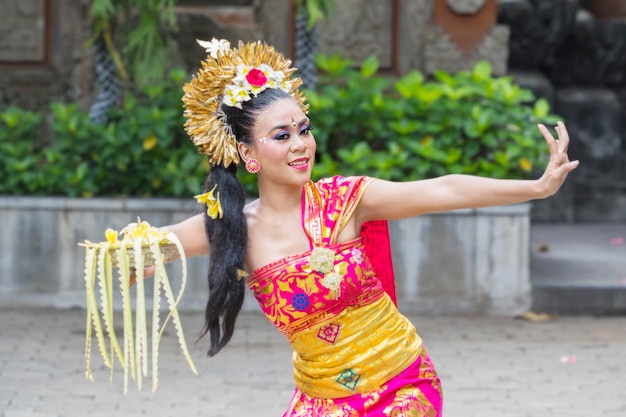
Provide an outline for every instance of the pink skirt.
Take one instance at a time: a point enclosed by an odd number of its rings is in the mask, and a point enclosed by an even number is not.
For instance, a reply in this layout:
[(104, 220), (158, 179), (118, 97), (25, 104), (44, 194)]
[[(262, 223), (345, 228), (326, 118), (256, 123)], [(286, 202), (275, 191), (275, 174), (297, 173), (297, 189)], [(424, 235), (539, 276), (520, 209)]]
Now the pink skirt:
[(383, 385), (380, 389), (373, 391), (348, 397), (330, 399), (309, 397), (296, 388), (288, 409), (282, 417), (385, 417), (389, 416), (398, 417), (442, 417), (442, 393), (440, 380), (426, 351), (422, 348), (422, 352), (415, 362), (401, 373)]

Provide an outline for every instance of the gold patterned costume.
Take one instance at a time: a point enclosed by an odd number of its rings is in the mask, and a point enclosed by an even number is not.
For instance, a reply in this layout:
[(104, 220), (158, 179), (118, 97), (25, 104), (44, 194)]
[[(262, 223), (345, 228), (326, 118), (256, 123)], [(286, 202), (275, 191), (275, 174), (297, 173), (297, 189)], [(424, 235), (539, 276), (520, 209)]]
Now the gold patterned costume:
[(268, 318), (289, 341), (294, 349), (293, 360), (296, 391), (286, 416), (439, 416), (441, 405), (440, 383), (413, 325), (399, 313), (394, 303), (384, 290), (368, 257), (361, 238), (338, 243), (337, 237), (350, 218), (371, 178), (366, 177), (335, 177), (315, 183), (309, 181), (303, 192), (303, 224), (311, 245), (310, 250), (271, 263), (251, 273), (248, 279), (248, 284)]

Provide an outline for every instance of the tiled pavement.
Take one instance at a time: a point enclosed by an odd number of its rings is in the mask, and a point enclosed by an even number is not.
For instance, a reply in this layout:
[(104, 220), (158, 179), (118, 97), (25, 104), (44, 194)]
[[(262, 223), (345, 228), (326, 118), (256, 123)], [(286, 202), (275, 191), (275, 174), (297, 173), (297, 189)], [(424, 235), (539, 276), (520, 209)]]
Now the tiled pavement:
[[(188, 312), (182, 316), (189, 346), (199, 372), (198, 377), (189, 371), (176, 345), (173, 328), (168, 328), (161, 345), (159, 389), (154, 393), (149, 390), (149, 380), (139, 393), (133, 384), (126, 396), (122, 392), (122, 370), (116, 368), (110, 385), (108, 369), (104, 367), (97, 351), (92, 356), (95, 383), (85, 380), (84, 349), (85, 312), (77, 309), (54, 310), (32, 308), (0, 308), (0, 417), (145, 416), (209, 417), (244, 416), (281, 416), (287, 406), (293, 387), (290, 365), (290, 347), (260, 314), (246, 313), (240, 317), (234, 340), (212, 360), (205, 355), (207, 340), (193, 344), (202, 323), (201, 312)], [(445, 417), (518, 417), (537, 416), (560, 417), (626, 417), (626, 317), (563, 317), (550, 322), (536, 323), (510, 318), (409, 316), (422, 336), (443, 381)]]

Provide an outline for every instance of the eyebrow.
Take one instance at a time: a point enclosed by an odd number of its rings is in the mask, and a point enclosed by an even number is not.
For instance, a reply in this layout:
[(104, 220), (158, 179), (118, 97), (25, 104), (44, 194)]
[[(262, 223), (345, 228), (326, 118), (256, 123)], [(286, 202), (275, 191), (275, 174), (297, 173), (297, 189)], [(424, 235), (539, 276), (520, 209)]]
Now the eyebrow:
[[(288, 129), (291, 124), (290, 122), (289, 124), (279, 125), (272, 127), (268, 132), (268, 133), (279, 129)], [(299, 126), (309, 121), (309, 118), (305, 116), (305, 117), (300, 120), (297, 124)]]

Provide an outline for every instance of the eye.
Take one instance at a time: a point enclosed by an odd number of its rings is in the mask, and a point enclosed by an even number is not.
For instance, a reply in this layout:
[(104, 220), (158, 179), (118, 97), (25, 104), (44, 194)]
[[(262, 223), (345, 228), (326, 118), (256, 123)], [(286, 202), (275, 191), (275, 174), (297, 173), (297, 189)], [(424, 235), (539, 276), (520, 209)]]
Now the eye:
[(307, 125), (303, 125), (300, 131), (300, 135), (309, 135), (313, 129), (313, 126), (310, 124), (305, 124)]
[(273, 137), (273, 139), (282, 141), (287, 140), (291, 137), (290, 136), (288, 132), (284, 131), (278, 131)]

